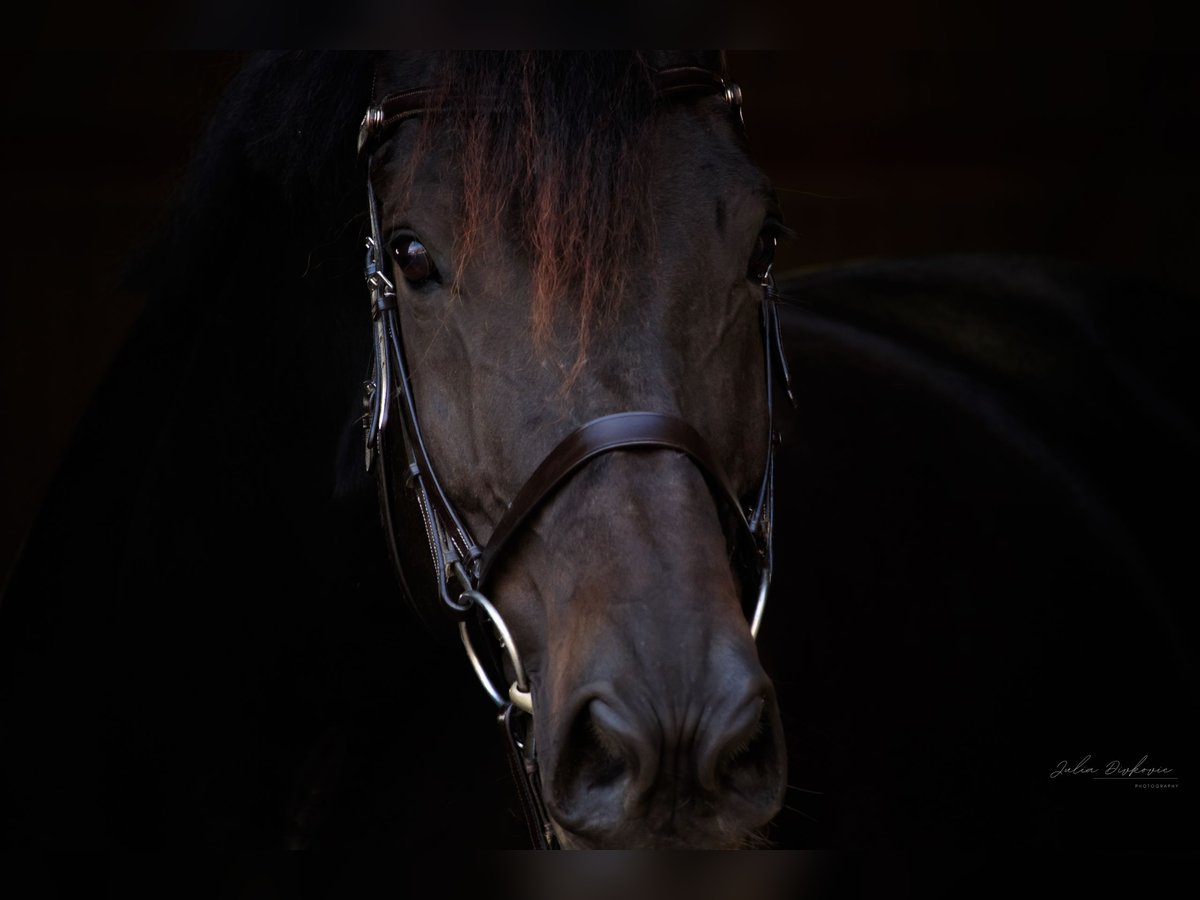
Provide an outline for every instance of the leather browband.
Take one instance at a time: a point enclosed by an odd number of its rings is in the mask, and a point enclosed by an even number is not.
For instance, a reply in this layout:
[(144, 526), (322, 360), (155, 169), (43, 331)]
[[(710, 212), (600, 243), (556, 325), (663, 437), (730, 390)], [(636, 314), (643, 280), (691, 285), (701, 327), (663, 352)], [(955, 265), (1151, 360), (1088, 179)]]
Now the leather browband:
[[(432, 88), (419, 88), (388, 95), (368, 109), (360, 125), (358, 139), (358, 153), (361, 158), (387, 129), (408, 119), (417, 117), (431, 110), (435, 92)], [(684, 93), (724, 93), (730, 103), (740, 105), (740, 90), (734, 85), (727, 84), (717, 73), (698, 66), (679, 66), (659, 70), (654, 73), (655, 87), (660, 98), (669, 98)], [(736, 92), (736, 97), (729, 95), (731, 90)]]
[(749, 530), (737, 493), (706, 442), (691, 425), (679, 418), (654, 412), (625, 412), (606, 416), (590, 421), (563, 439), (540, 464), (524, 484), (495, 528), (482, 555), (479, 568), (479, 583), (486, 582), (492, 564), (517, 531), (552, 493), (582, 465), (595, 457), (615, 450), (643, 448), (662, 448), (680, 451), (693, 459), (711, 483), (720, 489), (721, 499), (737, 512), (741, 525)]
[(726, 83), (718, 74), (705, 68), (694, 66), (680, 66), (658, 70), (654, 77), (656, 87), (660, 96), (664, 98), (691, 91), (714, 93), (722, 91), (726, 88)]
[(418, 88), (390, 95), (369, 107), (360, 124), (357, 147), (360, 158), (371, 149), (374, 142), (389, 128), (407, 119), (417, 117), (429, 110), (434, 91), (430, 88)]

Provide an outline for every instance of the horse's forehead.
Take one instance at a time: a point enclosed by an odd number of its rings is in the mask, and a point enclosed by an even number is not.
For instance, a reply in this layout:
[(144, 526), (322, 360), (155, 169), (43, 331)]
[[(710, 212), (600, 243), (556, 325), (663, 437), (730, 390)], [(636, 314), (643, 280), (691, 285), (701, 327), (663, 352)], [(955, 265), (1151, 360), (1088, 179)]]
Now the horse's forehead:
[(669, 186), (700, 186), (715, 191), (744, 192), (748, 189), (755, 195), (769, 194), (771, 187), (766, 175), (754, 164), (738, 134), (724, 97), (713, 95), (688, 102), (666, 104), (657, 113), (653, 157), (648, 167), (654, 173), (668, 176)]

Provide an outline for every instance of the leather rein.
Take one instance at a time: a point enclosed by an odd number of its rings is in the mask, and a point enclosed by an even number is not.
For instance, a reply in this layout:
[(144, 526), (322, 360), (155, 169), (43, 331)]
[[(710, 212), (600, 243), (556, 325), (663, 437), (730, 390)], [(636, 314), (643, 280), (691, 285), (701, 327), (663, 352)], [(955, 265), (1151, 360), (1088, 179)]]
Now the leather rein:
[[(556, 490), (591, 460), (615, 450), (664, 449), (683, 453), (699, 467), (728, 519), (733, 561), (742, 577), (743, 595), (756, 597), (749, 625), (755, 638), (761, 625), (772, 571), (774, 449), (777, 441), (772, 414), (772, 358), (777, 360), (786, 385), (788, 374), (782, 352), (769, 267), (763, 274), (761, 318), (766, 373), (768, 450), (760, 483), (752, 504), (745, 506), (707, 443), (691, 425), (676, 416), (646, 411), (623, 412), (594, 419), (567, 435), (543, 460), (520, 489), (486, 543), (477, 542), (443, 488), (426, 447), (405, 356), (395, 284), (382, 267), (385, 260), (378, 205), (371, 179), (371, 156), (388, 129), (430, 111), (434, 90), (417, 89), (389, 95), (368, 108), (359, 130), (359, 153), (366, 161), (370, 234), (366, 242), (365, 280), (369, 291), (375, 353), (364, 399), (365, 461), (368, 470), (375, 467), (382, 519), (393, 564), (405, 592), (415, 602), (419, 595), (415, 582), (420, 578), (456, 621), (466, 654), (484, 689), (498, 707), (498, 720), (534, 848), (556, 848), (556, 836), (542, 801), (532, 726), (533, 697), (519, 651), (503, 618), (485, 592), (490, 573), (523, 527)], [(659, 70), (654, 77), (660, 98), (720, 93), (742, 129), (741, 89), (707, 69), (687, 66)], [(428, 568), (406, 557), (414, 542), (400, 542), (398, 535), (412, 532), (418, 519), (426, 537)], [(392, 491), (393, 469), (400, 470), (412, 503), (407, 511), (395, 508), (399, 497)], [(408, 512), (408, 530), (401, 517)]]

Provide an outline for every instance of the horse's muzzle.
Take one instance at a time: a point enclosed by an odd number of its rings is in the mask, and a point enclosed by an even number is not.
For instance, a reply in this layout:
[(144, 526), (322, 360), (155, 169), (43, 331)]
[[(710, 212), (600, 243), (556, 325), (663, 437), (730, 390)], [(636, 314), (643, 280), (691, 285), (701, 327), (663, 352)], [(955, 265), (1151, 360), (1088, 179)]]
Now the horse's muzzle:
[(554, 755), (544, 773), (548, 808), (567, 847), (733, 847), (746, 845), (781, 808), (785, 787), (785, 752), (774, 690), (751, 651), (734, 661), (726, 651), (720, 665), (707, 667), (717, 682), (689, 695), (638, 687), (633, 678), (587, 687), (574, 698)]

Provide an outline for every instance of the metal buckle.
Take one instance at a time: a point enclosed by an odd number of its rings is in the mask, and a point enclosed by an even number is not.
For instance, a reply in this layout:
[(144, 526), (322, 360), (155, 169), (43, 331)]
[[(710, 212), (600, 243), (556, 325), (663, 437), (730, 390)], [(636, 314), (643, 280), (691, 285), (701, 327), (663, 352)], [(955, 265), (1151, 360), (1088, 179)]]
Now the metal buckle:
[(740, 124), (744, 130), (745, 125), (742, 108), (743, 100), (743, 92), (739, 85), (733, 82), (728, 82), (721, 80), (724, 87), (724, 97), (733, 112), (737, 114)]
[(373, 237), (366, 237), (366, 255), (364, 265), (364, 278), (372, 295), (373, 316), (375, 312), (375, 305), (379, 295), (394, 291), (394, 284), (383, 273), (378, 263), (377, 254), (377, 246)]
[(368, 107), (360, 123), (357, 146), (357, 151), (361, 154), (368, 141), (373, 137), (383, 122), (383, 111), (381, 107)]

